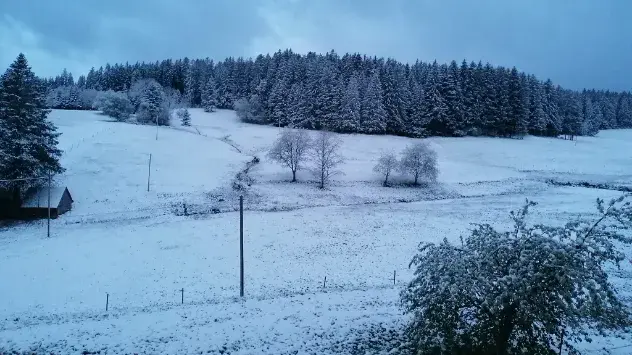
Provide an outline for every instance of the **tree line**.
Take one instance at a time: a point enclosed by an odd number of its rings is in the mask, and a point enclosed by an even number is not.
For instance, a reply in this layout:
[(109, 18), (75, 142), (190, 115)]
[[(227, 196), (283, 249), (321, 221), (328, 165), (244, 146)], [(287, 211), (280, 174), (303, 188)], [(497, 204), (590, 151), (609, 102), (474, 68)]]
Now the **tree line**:
[(229, 58), (218, 62), (208, 59), (169, 59), (154, 63), (116, 64), (94, 69), (74, 80), (71, 73), (63, 72), (60, 76), (43, 80), (49, 89), (49, 106), (57, 108), (88, 108), (89, 103), (80, 97), (89, 97), (97, 91), (127, 91), (140, 79), (153, 79), (166, 89), (177, 91), (186, 105), (208, 109), (236, 109), (242, 119), (254, 123), (351, 133), (390, 134), (417, 137), (436, 135), (445, 136), (481, 135), (511, 137), (520, 137), (526, 134), (552, 136), (594, 135), (601, 129), (632, 128), (632, 95), (628, 92), (585, 90), (581, 92), (564, 89), (548, 80), (542, 81), (517, 69), (472, 62), (442, 64), (418, 61), (413, 64), (405, 64), (395, 60), (351, 54), (340, 56), (333, 51), (325, 54), (310, 53), (303, 55), (287, 50), (268, 55), (260, 55), (253, 59)]

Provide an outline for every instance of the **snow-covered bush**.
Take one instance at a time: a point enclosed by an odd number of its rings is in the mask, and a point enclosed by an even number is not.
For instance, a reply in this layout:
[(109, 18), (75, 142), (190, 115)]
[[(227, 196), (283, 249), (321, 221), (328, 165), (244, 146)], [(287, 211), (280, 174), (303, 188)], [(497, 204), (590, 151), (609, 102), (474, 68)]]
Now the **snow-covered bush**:
[(425, 183), (432, 183), (436, 181), (438, 176), (437, 155), (435, 151), (430, 148), (428, 144), (421, 142), (408, 146), (403, 152), (399, 167), (400, 172), (404, 174), (411, 174), (414, 178), (414, 184), (418, 186), (420, 177)]
[(292, 172), (292, 182), (296, 182), (296, 172), (301, 169), (302, 169), (308, 154), (310, 148), (311, 140), (309, 133), (306, 130), (284, 129), (279, 136), (268, 153), (269, 158), (278, 163), (288, 167)]
[(123, 121), (127, 120), (132, 112), (132, 106), (126, 94), (121, 92), (110, 91), (100, 93), (96, 100), (96, 107), (103, 112), (103, 114), (107, 115), (119, 121)]
[(233, 106), (235, 111), (237, 115), (243, 122), (252, 123), (256, 123), (260, 124), (263, 123), (262, 116), (262, 106), (259, 97), (256, 95), (251, 95), (250, 98), (243, 98), (236, 100)]
[(415, 267), (415, 277), (401, 294), (404, 310), (413, 316), (409, 333), (420, 354), (556, 354), (563, 346), (566, 353), (575, 353), (574, 344), (580, 341), (590, 341), (590, 334), (624, 330), (632, 325), (630, 310), (622, 303), (605, 270), (607, 265), (618, 265), (624, 258), (624, 254), (616, 248), (622, 244), (631, 244), (632, 211), (631, 194), (605, 204), (601, 199), (597, 201), (598, 215), (595, 220), (572, 221), (561, 227), (538, 225), (528, 227), (525, 220), (529, 210), (535, 203), (529, 202), (517, 213), (510, 213), (515, 225), (510, 231), (501, 232), (486, 224), (476, 226), (469, 237), (462, 239), (460, 245), (454, 245), (446, 240), (439, 244), (423, 243), (410, 264)]
[(399, 163), (395, 154), (390, 152), (384, 154), (378, 159), (377, 163), (374, 168), (374, 172), (382, 174), (384, 177), (383, 186), (388, 186), (388, 180), (392, 172), (398, 167)]

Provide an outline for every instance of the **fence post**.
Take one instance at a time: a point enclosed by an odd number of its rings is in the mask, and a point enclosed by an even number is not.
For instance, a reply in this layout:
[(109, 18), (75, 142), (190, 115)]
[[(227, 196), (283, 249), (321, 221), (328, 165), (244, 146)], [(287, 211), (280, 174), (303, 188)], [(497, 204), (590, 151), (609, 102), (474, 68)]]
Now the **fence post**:
[(184, 296), (184, 290), (182, 287), (181, 292), (181, 304), (183, 304)]
[(108, 311), (109, 301), (109, 293), (106, 293), (106, 312)]
[(47, 228), (47, 237), (50, 238), (50, 230), (51, 210), (51, 183), (52, 179), (50, 171), (48, 174), (48, 209)]
[(394, 270), (393, 277), (393, 284), (396, 285), (396, 270)]
[(243, 234), (243, 196), (244, 195), (240, 196), (240, 297), (244, 297), (244, 261)]
[(323, 288), (326, 288), (326, 284), (327, 278), (325, 275), (323, 283)]

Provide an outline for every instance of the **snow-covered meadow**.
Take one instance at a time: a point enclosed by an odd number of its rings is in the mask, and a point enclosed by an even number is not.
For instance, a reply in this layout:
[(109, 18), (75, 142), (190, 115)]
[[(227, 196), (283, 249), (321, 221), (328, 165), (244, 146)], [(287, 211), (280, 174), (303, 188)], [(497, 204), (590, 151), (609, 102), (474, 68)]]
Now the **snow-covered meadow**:
[[(491, 138), (429, 138), (440, 159), (440, 185), (426, 190), (406, 187), (384, 188), (372, 168), (382, 151), (402, 151), (413, 139), (387, 136), (342, 135), (345, 162), (330, 188), (320, 191), (307, 171), (298, 172), (299, 183), (290, 184), (291, 171), (269, 161), (265, 152), (279, 133), (279, 128), (240, 123), (231, 110), (211, 114), (192, 109), (192, 127), (152, 127), (118, 123), (94, 112), (54, 111), (50, 116), (61, 132), (62, 164), (68, 171), (55, 182), (68, 187), (74, 199), (73, 210), (51, 223), (52, 237), (47, 239), (44, 222), (21, 224), (0, 230), (0, 349), (37, 349), (66, 354), (107, 349), (107, 353), (232, 353), (236, 354), (341, 353), (340, 343), (353, 336), (355, 330), (378, 324), (390, 329), (405, 321), (398, 306), (398, 291), (412, 277), (408, 264), (419, 242), (459, 238), (476, 221), (502, 226), (510, 225), (509, 211), (520, 207), (526, 197), (539, 203), (530, 220), (534, 222), (561, 223), (578, 215), (593, 213), (595, 199), (620, 196), (618, 191), (554, 186), (549, 182), (585, 182), (632, 186), (632, 130), (607, 131), (576, 141), (529, 137), (523, 140)], [(239, 215), (236, 211), (239, 194), (245, 195), (245, 300), (239, 300)], [(262, 160), (248, 171), (253, 183), (244, 192), (232, 189), (236, 174), (255, 156)], [(612, 273), (624, 296), (632, 300), (632, 264), (626, 263), (621, 271)], [(626, 342), (600, 339), (584, 349), (623, 346)], [(150, 153), (152, 158), (149, 192), (147, 186)], [(631, 348), (621, 348), (619, 354), (628, 354)], [(184, 204), (191, 215), (183, 216)]]

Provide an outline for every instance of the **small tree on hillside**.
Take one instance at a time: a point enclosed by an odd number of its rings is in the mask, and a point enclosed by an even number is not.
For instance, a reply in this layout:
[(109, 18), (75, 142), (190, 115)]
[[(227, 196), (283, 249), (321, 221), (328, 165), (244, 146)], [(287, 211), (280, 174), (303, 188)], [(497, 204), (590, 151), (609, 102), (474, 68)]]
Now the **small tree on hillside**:
[(334, 134), (328, 131), (321, 131), (318, 134), (312, 145), (312, 158), (313, 162), (312, 173), (319, 179), (319, 186), (322, 190), (333, 176), (342, 173), (336, 168), (345, 161), (339, 153), (342, 143), (341, 139)]
[(414, 315), (409, 330), (418, 353), (431, 354), (559, 354), (563, 348), (570, 354), (578, 354), (574, 347), (577, 342), (590, 340), (590, 333), (606, 334), (611, 331), (624, 331), (632, 325), (631, 312), (618, 296), (615, 288), (608, 278), (605, 268), (611, 265), (618, 266), (625, 256), (617, 247), (623, 244), (632, 244), (629, 230), (632, 226), (632, 212), (631, 195), (626, 195), (605, 205), (602, 199), (597, 201), (598, 217), (592, 221), (584, 220), (572, 221), (561, 227), (540, 225), (528, 226), (525, 220), (529, 210), (535, 204), (529, 201), (520, 212), (511, 214), (515, 226), (509, 231), (501, 232), (486, 224), (477, 226), (457, 247), (446, 240), (437, 245), (431, 243), (423, 244), (410, 264), (416, 267), (414, 278), (401, 295), (405, 312)]
[(141, 99), (141, 102), (137, 112), (137, 116), (138, 122), (145, 124), (165, 125), (169, 125), (170, 117), (169, 110), (166, 103), (162, 87), (156, 81), (150, 81)]
[(399, 163), (395, 154), (391, 152), (389, 152), (382, 155), (379, 159), (373, 170), (378, 173), (382, 174), (384, 177), (383, 186), (388, 186), (388, 180), (392, 172), (398, 167)]
[(273, 145), (268, 154), (269, 158), (279, 163), (288, 167), (292, 172), (292, 182), (296, 182), (296, 172), (302, 168), (309, 151), (311, 140), (308, 132), (304, 130), (286, 129), (281, 132), (281, 134)]
[(419, 178), (423, 179), (427, 183), (431, 183), (436, 181), (438, 175), (437, 156), (436, 152), (429, 147), (426, 143), (420, 142), (406, 148), (403, 153), (399, 168), (402, 173), (409, 174), (414, 176), (414, 184), (419, 185)]
[(182, 127), (183, 126), (190, 126), (191, 124), (191, 117), (189, 112), (188, 109), (184, 108), (177, 110), (178, 119), (179, 118), (180, 118)]

